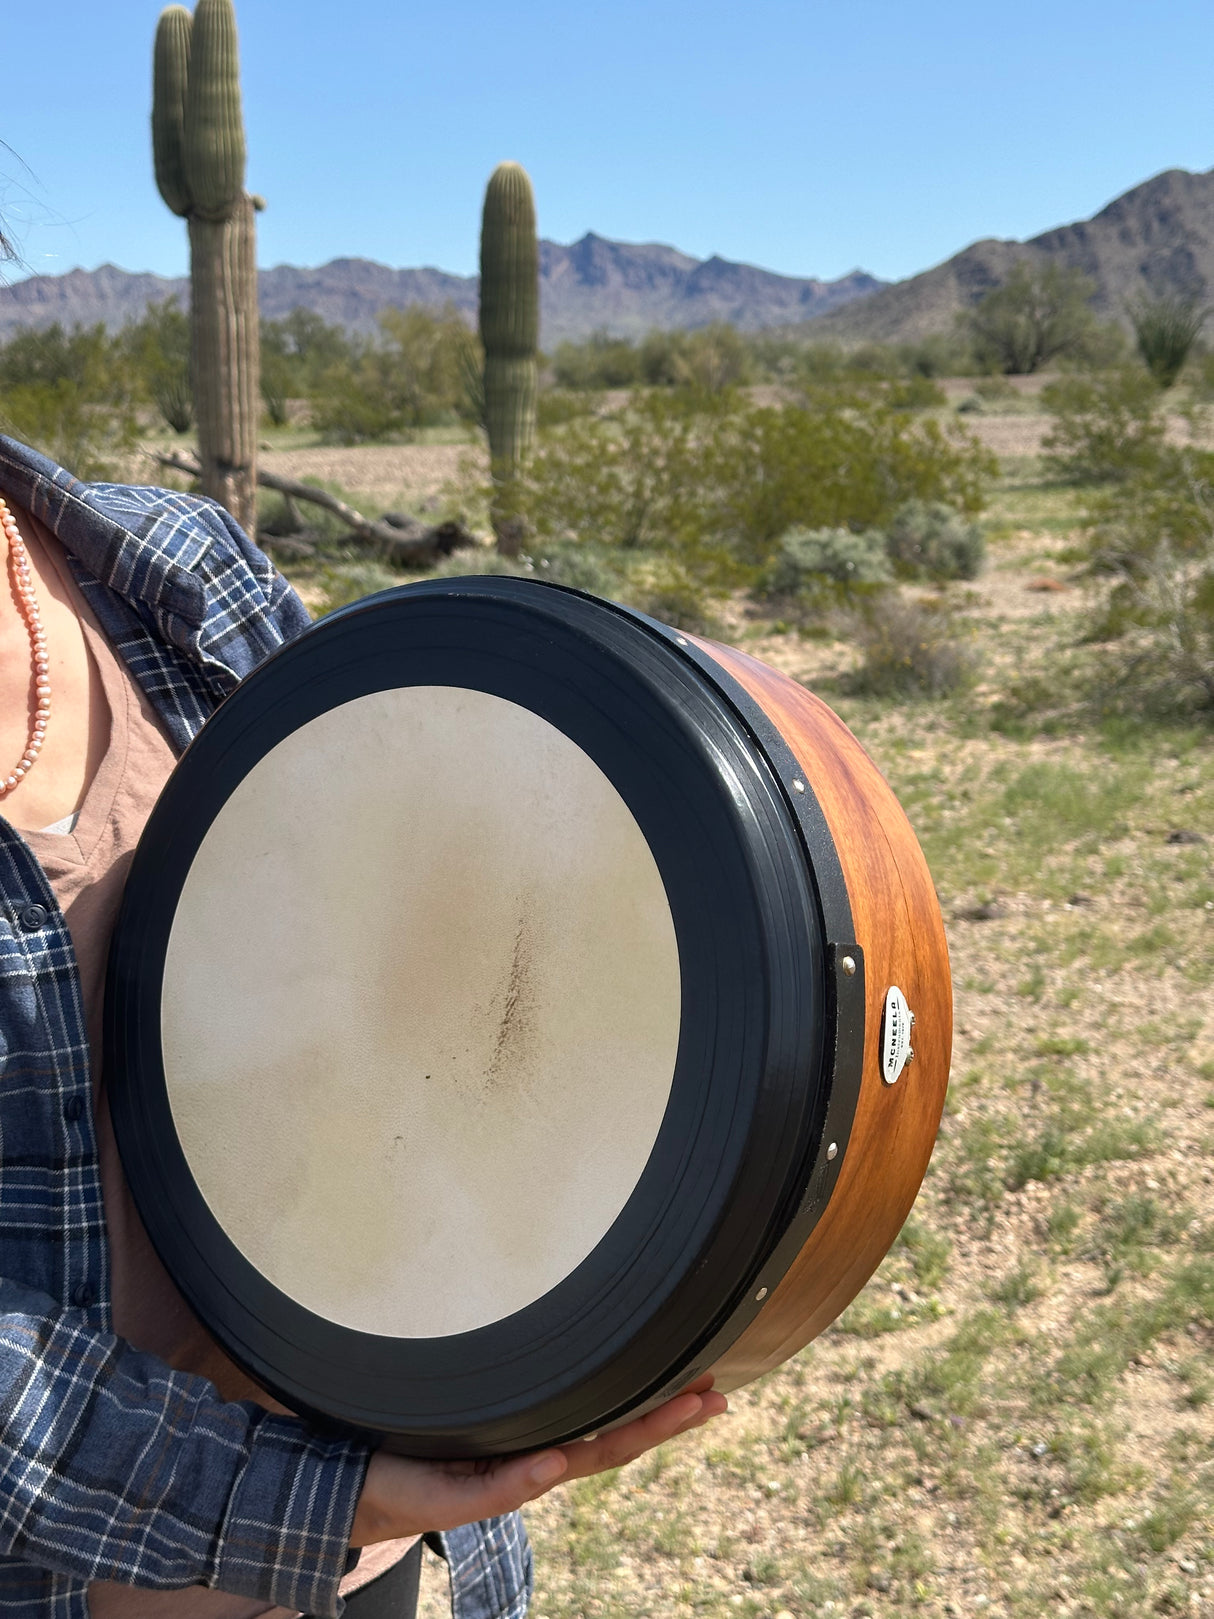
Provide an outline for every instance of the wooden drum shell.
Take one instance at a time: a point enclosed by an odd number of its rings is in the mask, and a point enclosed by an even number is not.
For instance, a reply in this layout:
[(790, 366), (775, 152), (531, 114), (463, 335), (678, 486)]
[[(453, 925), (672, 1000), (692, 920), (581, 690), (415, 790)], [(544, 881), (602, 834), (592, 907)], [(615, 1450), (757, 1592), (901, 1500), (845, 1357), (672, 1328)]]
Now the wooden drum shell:
[[(917, 839), (891, 788), (850, 730), (828, 706), (803, 687), (746, 653), (699, 639), (696, 643), (748, 692), (783, 737), (812, 787), (834, 840), (852, 908), (855, 936), (863, 951), (866, 1008), (861, 1086), (843, 1164), (830, 1201), (784, 1276), (749, 1326), (711, 1368), (716, 1387), (729, 1392), (782, 1363), (826, 1328), (862, 1289), (892, 1245), (914, 1202), (932, 1151), (944, 1105), (951, 1055), (952, 1003), (947, 943), (935, 889)], [(882, 1079), (879, 1045), (883, 999), (890, 984), (900, 986), (915, 1014), (914, 1061), (893, 1086)]]

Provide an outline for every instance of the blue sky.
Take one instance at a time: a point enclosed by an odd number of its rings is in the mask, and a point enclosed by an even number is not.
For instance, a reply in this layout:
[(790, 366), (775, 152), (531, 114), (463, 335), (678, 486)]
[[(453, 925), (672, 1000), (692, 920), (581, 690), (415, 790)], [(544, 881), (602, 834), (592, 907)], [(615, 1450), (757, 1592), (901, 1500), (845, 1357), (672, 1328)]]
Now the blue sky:
[[(473, 272), (483, 183), (499, 159), (521, 160), (535, 182), (541, 234), (567, 243), (589, 230), (627, 241), (666, 241), (700, 257), (716, 253), (792, 274), (834, 277), (858, 266), (892, 279), (926, 268), (982, 235), (1021, 237), (1090, 214), (1121, 191), (1166, 167), (1214, 167), (1214, 4), (1209, 0), (1027, 0), (998, 6), (967, 0), (627, 0), (401, 3), (396, 0), (238, 0), (252, 188), (270, 202), (259, 223), (261, 263), (317, 264), (344, 255)], [(126, 269), (185, 272), (185, 227), (163, 207), (152, 181), (148, 128), (151, 44), (160, 5), (139, 0), (6, 4), (0, 202), (30, 272), (117, 263)]]

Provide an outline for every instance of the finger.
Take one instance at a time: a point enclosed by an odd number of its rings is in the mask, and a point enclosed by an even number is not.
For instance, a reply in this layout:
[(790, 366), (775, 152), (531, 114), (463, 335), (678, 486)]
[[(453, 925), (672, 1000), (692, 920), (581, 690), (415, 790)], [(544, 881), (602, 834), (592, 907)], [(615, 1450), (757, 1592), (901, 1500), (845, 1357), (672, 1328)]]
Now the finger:
[(689, 1384), (682, 1392), (703, 1393), (712, 1388), (714, 1383), (714, 1378), (712, 1372), (706, 1372)]
[(687, 1392), (623, 1426), (603, 1434), (591, 1441), (583, 1441), (566, 1449), (570, 1464), (568, 1478), (580, 1477), (625, 1465), (690, 1426), (696, 1425), (703, 1410), (705, 1397)]

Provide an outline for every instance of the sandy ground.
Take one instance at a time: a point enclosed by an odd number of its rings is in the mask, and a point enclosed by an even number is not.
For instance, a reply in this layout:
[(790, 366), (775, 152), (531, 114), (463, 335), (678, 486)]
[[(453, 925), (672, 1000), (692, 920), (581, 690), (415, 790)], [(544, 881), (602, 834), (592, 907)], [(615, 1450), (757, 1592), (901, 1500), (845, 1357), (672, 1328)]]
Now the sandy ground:
[(314, 479), (337, 485), (351, 495), (361, 495), (388, 508), (398, 501), (415, 513), (425, 509), (426, 503), (440, 497), (444, 488), (458, 480), (465, 463), (483, 475), (485, 460), (483, 451), (470, 445), (385, 445), (350, 447), (323, 447), (285, 451), (261, 451), (261, 464), (267, 471), (302, 480)]

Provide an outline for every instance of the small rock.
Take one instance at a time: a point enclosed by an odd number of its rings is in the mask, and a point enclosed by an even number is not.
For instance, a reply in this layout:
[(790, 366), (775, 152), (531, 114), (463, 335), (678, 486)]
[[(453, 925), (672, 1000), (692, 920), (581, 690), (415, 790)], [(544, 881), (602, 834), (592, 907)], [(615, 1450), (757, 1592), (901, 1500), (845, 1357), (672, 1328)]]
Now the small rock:
[(1008, 914), (1006, 906), (996, 900), (958, 909), (955, 913), (955, 919), (978, 922), (1000, 919)]
[(888, 1592), (892, 1586), (892, 1576), (887, 1570), (877, 1569), (870, 1571), (867, 1582), (869, 1588), (877, 1591)]
[(1174, 829), (1167, 834), (1165, 841), (1168, 845), (1199, 845), (1205, 842), (1204, 835), (1189, 829)]
[(1048, 1448), (1046, 1443), (1038, 1441), (1031, 1448), (1031, 1452), (1034, 1457), (1040, 1457), (1046, 1454)]

